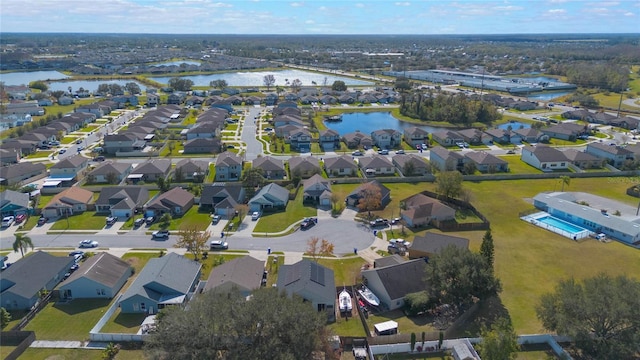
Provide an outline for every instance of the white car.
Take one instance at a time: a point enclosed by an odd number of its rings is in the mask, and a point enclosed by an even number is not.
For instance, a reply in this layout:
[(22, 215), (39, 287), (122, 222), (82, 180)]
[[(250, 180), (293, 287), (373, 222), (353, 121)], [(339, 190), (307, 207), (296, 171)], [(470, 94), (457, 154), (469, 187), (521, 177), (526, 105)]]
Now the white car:
[(258, 212), (253, 212), (251, 216), (251, 219), (255, 221), (256, 219), (257, 221), (260, 216), (260, 213)]
[(210, 249), (213, 250), (224, 250), (228, 249), (228, 243), (223, 241), (217, 240), (213, 240), (210, 244)]
[(410, 242), (406, 241), (403, 239), (391, 239), (390, 238), (389, 243), (392, 244), (397, 247), (404, 247), (408, 248), (411, 244)]
[(79, 244), (78, 248), (94, 248), (99, 246), (99, 243), (96, 241), (85, 239), (87, 240), (82, 240)]
[(13, 224), (15, 220), (14, 216), (5, 216), (7, 217), (3, 217), (2, 220), (1, 226), (4, 227), (9, 227)]

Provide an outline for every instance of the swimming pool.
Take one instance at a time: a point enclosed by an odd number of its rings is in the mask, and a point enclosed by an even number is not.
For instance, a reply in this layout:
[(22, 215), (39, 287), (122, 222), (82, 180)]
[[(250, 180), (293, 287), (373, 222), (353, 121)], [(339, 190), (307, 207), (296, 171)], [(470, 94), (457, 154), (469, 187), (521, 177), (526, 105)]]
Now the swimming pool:
[(538, 221), (557, 228), (570, 233), (578, 233), (585, 230), (585, 229), (572, 224), (554, 217), (550, 216), (546, 216), (544, 217), (535, 219)]
[(590, 232), (590, 231), (579, 226), (555, 217), (545, 212), (539, 212), (534, 214), (522, 217), (521, 219), (537, 226), (553, 232), (571, 239), (576, 240), (588, 237)]

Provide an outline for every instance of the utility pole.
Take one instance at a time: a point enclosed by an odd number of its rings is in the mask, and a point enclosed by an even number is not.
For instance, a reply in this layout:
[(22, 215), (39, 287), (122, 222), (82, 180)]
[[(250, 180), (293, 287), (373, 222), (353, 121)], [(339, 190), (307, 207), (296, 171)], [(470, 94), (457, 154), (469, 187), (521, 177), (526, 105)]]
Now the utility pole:
[(620, 118), (621, 105), (622, 103), (624, 91), (621, 91), (620, 97), (619, 104), (617, 112), (616, 118)]

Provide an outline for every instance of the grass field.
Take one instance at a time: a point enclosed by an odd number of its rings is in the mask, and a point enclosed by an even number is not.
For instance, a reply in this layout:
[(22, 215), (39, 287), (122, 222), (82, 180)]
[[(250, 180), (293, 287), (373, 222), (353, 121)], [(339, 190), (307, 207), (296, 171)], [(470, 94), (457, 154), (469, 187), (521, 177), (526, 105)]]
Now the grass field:
[(254, 230), (255, 233), (277, 232), (285, 230), (289, 225), (306, 217), (316, 216), (317, 212), (315, 206), (308, 206), (303, 204), (303, 191), (300, 189), (295, 200), (289, 201), (285, 211), (281, 211), (274, 213), (267, 213), (262, 215), (257, 224)]
[(65, 230), (69, 229), (78, 230), (100, 230), (104, 228), (106, 223), (104, 214), (97, 214), (91, 211), (85, 211), (85, 212), (73, 215), (66, 218), (61, 218), (52, 225), (51, 230)]
[[(40, 348), (29, 348), (20, 356), (20, 360), (99, 360), (103, 359), (101, 350), (83, 349), (62, 349)], [(117, 360), (142, 360), (146, 359), (142, 350), (121, 350), (114, 359)]]
[(542, 171), (526, 163), (520, 159), (520, 155), (507, 155), (498, 157), (506, 161), (509, 163), (509, 167), (510, 173), (515, 174), (523, 174), (542, 173)]
[(102, 328), (99, 332), (106, 333), (122, 333), (135, 334), (140, 328), (140, 326), (147, 315), (146, 314), (130, 313), (121, 313), (121, 309), (119, 307), (107, 322)]
[[(160, 250), (155, 252), (129, 252), (122, 256), (122, 259), (134, 268), (134, 275), (139, 273), (146, 264), (151, 258), (157, 258), (160, 254)], [(128, 283), (132, 283), (133, 279), (129, 279)]]
[[(194, 206), (189, 210), (181, 217), (175, 218), (171, 220), (168, 230), (179, 230), (183, 227), (190, 227), (194, 226), (201, 231), (206, 229), (211, 220), (210, 213), (206, 212), (199, 212), (197, 206)], [(151, 225), (150, 230), (156, 230), (160, 229), (159, 223), (155, 221), (155, 223)]]

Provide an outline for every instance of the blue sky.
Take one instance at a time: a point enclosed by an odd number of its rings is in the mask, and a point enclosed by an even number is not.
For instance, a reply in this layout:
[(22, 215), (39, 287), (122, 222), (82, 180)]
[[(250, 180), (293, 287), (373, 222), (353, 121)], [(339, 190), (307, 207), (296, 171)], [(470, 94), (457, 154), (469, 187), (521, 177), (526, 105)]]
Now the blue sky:
[(0, 0), (0, 32), (72, 32), (105, 33), (244, 34), (517, 34), (540, 33), (640, 33), (640, 0), (596, 1), (559, 0), (497, 1), (471, 0), (447, 1), (382, 1), (334, 0), (328, 1), (226, 0)]

